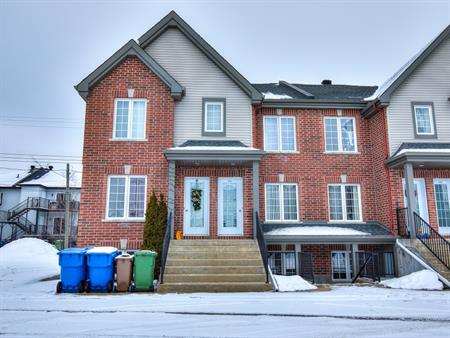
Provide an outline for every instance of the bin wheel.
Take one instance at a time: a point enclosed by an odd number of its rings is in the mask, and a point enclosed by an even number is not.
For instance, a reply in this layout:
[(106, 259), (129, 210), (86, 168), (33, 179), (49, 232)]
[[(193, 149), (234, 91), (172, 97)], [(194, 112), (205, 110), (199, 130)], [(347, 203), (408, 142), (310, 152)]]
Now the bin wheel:
[(117, 292), (117, 286), (115, 282), (113, 286), (113, 291), (114, 293)]
[(113, 290), (113, 282), (111, 281), (109, 281), (107, 287), (108, 294), (109, 292), (110, 294)]
[(62, 292), (62, 282), (60, 281), (58, 281), (56, 288), (56, 293), (58, 293), (58, 294)]
[(85, 289), (85, 283), (84, 281), (80, 281), (80, 283), (78, 285), (78, 291), (79, 293), (83, 293)]
[(136, 289), (134, 284), (131, 284), (128, 289), (130, 293), (131, 292), (135, 292)]
[(89, 293), (91, 292), (91, 288), (90, 281), (86, 281), (85, 284), (85, 290), (88, 294)]

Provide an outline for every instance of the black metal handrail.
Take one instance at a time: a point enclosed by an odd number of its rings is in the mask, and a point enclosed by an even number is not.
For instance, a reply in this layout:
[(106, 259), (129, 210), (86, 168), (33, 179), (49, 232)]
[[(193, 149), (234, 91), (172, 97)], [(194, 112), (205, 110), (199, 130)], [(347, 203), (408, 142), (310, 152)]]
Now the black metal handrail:
[(162, 248), (161, 257), (160, 278), (160, 283), (163, 284), (164, 282), (164, 274), (165, 268), (171, 237), (171, 223), (172, 213), (170, 212), (168, 216), (166, 229), (165, 232)]
[(432, 253), (438, 260), (446, 266), (446, 268), (450, 270), (450, 243), (434, 229), (422, 218), (414, 211), (414, 222), (416, 238), (420, 240)]
[(257, 211), (254, 214), (256, 225), (256, 239), (257, 239), (264, 265), (266, 277), (266, 283), (269, 283), (269, 277), (268, 258), (268, 253), (267, 246), (264, 235), (262, 227), (259, 219), (259, 215)]
[(396, 210), (397, 228), (397, 232), (398, 236), (404, 238), (408, 238), (410, 237), (410, 233), (408, 227), (407, 219), (408, 207), (402, 208), (397, 207)]

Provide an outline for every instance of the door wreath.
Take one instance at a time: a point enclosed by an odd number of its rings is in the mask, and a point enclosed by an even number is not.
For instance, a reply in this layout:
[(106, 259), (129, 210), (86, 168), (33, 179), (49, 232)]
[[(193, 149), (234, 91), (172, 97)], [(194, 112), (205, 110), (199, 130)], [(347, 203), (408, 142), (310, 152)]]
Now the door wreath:
[(192, 189), (191, 194), (191, 199), (192, 205), (195, 211), (197, 211), (201, 209), (201, 205), (202, 191), (201, 189)]

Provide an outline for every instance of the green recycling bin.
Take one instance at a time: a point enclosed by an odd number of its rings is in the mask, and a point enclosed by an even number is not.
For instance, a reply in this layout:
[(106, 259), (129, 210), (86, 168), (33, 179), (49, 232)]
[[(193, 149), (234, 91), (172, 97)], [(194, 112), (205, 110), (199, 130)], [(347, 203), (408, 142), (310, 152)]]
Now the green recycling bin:
[(154, 271), (155, 267), (155, 261), (157, 254), (156, 252), (148, 250), (140, 250), (135, 252), (134, 257), (134, 284), (132, 290), (144, 291), (148, 291), (153, 290)]

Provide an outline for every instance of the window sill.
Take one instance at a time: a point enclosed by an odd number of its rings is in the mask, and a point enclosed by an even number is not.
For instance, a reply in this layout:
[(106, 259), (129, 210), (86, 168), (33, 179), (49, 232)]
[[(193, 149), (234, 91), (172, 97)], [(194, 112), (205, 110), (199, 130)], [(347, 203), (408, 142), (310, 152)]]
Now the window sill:
[(288, 220), (290, 221), (282, 220), (265, 220), (264, 223), (267, 224), (299, 224), (304, 222), (297, 220)]
[(106, 219), (102, 219), (101, 222), (110, 223), (141, 223), (145, 222), (145, 218), (141, 218), (137, 219), (134, 218), (130, 219), (131, 218), (124, 219), (112, 218), (108, 218)]
[(353, 152), (337, 151), (325, 151), (324, 154), (331, 155), (359, 155), (362, 153), (358, 152)]
[(301, 152), (297, 151), (271, 151), (265, 150), (264, 149), (265, 153), (270, 154), (298, 154)]
[(118, 142), (146, 142), (149, 140), (147, 139), (124, 139), (114, 138), (110, 138), (109, 141)]
[(356, 221), (350, 220), (330, 220), (326, 223), (329, 224), (340, 224), (344, 223), (359, 224), (365, 224), (367, 223), (361, 220)]

